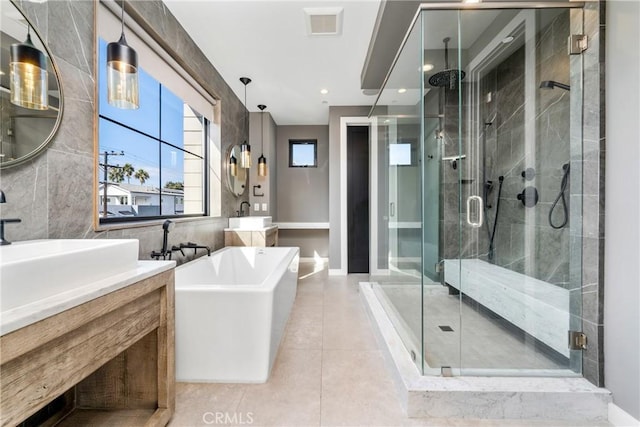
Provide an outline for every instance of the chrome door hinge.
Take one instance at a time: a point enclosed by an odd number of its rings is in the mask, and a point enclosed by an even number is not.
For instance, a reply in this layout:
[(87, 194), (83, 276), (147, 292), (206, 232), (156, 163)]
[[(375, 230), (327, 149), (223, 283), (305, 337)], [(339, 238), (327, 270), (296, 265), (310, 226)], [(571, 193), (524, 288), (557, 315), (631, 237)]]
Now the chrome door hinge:
[(436, 273), (440, 273), (440, 272), (444, 271), (444, 267), (443, 262), (445, 261), (440, 261), (436, 263), (435, 262), (434, 269)]
[(569, 349), (574, 350), (585, 350), (587, 347), (587, 337), (584, 333), (577, 331), (568, 331), (569, 345)]
[(583, 53), (588, 47), (588, 36), (580, 34), (574, 34), (569, 36), (568, 41), (568, 55), (577, 55)]

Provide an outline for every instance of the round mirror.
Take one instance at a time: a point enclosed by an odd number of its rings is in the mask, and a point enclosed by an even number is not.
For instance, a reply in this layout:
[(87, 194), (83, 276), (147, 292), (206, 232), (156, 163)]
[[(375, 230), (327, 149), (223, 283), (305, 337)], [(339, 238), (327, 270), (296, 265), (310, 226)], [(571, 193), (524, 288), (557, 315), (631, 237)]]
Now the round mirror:
[(0, 169), (18, 165), (32, 158), (42, 151), (51, 140), (59, 125), (62, 115), (62, 98), (57, 69), (52, 61), (50, 53), (37, 32), (19, 9), (11, 2), (3, 1), (0, 10), (1, 53), (0, 58), (0, 94), (2, 102), (0, 112)]
[(229, 148), (226, 158), (226, 171), (228, 188), (236, 197), (241, 196), (245, 190), (247, 178), (247, 169), (241, 168), (239, 164), (240, 154), (240, 145), (235, 145)]

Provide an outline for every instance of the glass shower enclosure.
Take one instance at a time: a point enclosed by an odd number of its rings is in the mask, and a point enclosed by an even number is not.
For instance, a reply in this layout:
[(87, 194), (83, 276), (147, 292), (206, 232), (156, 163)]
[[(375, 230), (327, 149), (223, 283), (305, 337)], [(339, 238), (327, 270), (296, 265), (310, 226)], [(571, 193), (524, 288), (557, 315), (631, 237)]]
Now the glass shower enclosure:
[(582, 352), (569, 344), (568, 337), (581, 331), (582, 129), (582, 58), (569, 52), (578, 49), (583, 20), (580, 3), (481, 3), (477, 4), (424, 4), (417, 14), (372, 109), (378, 141), (379, 239), (374, 291), (416, 365), (424, 375), (488, 375), (581, 376)]

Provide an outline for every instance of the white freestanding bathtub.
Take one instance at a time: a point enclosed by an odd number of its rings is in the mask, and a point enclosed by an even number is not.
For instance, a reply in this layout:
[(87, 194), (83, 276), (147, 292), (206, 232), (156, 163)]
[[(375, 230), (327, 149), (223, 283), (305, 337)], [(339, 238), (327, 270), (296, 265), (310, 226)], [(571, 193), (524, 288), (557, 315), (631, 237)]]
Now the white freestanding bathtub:
[(270, 248), (244, 247), (227, 247), (176, 268), (175, 272), (176, 376), (177, 381), (202, 382), (224, 382), (261, 383), (268, 379), (296, 294), (299, 257), (299, 248), (274, 247)]

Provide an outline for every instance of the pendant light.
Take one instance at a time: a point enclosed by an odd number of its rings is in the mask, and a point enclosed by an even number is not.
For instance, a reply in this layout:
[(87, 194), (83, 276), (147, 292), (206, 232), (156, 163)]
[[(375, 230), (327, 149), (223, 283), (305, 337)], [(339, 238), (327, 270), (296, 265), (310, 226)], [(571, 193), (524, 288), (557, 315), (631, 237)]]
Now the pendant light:
[(137, 73), (138, 64), (136, 51), (127, 44), (124, 32), (124, 0), (122, 2), (121, 22), (122, 26), (120, 39), (116, 42), (112, 42), (107, 45), (107, 89), (108, 103), (113, 106), (122, 109), (139, 109), (139, 104), (138, 71)]
[(237, 162), (238, 164), (237, 159), (233, 153), (232, 151), (229, 161), (230, 175), (234, 177), (238, 176), (237, 175), (237, 169), (238, 167)]
[[(240, 168), (251, 168), (251, 148), (246, 140), (241, 144), (240, 151), (241, 149), (240, 160)], [(245, 110), (247, 105), (246, 98), (246, 87), (251, 81), (251, 79), (247, 77), (241, 77), (240, 80), (244, 86), (244, 100)], [(248, 133), (248, 108), (245, 117), (245, 137)]]
[(30, 34), (30, 26), (28, 26), (28, 31), (26, 40), (22, 43), (15, 43), (10, 46), (10, 81), (11, 103), (24, 108), (39, 110), (44, 110), (48, 109), (48, 82), (47, 61), (44, 53), (35, 47), (32, 42)]
[(264, 115), (264, 110), (268, 106), (261, 104), (257, 106), (261, 111), (261, 155), (258, 160), (258, 176), (263, 177), (267, 177), (267, 163), (266, 159), (263, 154), (264, 142), (264, 125), (263, 121)]

